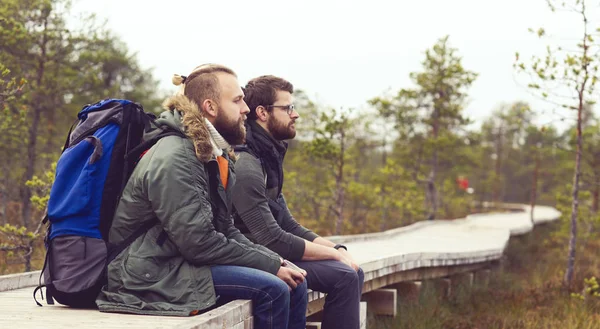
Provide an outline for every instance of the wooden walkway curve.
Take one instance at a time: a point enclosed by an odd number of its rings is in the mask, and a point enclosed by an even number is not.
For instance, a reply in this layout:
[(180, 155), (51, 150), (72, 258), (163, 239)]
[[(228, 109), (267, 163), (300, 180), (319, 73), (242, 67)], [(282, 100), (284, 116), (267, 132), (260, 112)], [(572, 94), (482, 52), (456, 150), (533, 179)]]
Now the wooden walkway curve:
[[(521, 210), (512, 212), (472, 215), (464, 219), (450, 220), (423, 221), (408, 226), (379, 233), (330, 237), (334, 241), (346, 244), (365, 272), (364, 294), (373, 293), (379, 289), (396, 285), (403, 282), (447, 277), (461, 273), (472, 273), (487, 267), (492, 263), (500, 260), (511, 236), (524, 234), (532, 230), (534, 226), (530, 219), (529, 205), (507, 205), (508, 208)], [(0, 329), (13, 328), (21, 329), (36, 328), (45, 329), (74, 327), (79, 328), (178, 328), (189, 329), (194, 328), (223, 329), (227, 328), (244, 329), (252, 328), (251, 302), (242, 300), (235, 301), (199, 316), (185, 318), (177, 317), (145, 316), (101, 313), (93, 310), (76, 310), (57, 305), (40, 307), (36, 306), (32, 298), (33, 288), (38, 283), (39, 271), (15, 275), (0, 276)], [(534, 210), (535, 225), (557, 220), (561, 214), (551, 207), (537, 206)], [(324, 294), (310, 291), (307, 315), (315, 314), (322, 310)]]

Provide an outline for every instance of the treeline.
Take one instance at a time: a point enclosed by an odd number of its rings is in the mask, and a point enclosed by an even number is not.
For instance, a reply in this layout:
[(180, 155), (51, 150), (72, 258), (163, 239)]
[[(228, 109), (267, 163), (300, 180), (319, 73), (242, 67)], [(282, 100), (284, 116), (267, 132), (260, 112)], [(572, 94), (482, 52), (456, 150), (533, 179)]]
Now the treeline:
[[(302, 115), (298, 125), (299, 136), (290, 143), (286, 158), (284, 194), (297, 220), (323, 235), (348, 234), (381, 231), (421, 220), (458, 218), (478, 210), (474, 205), (484, 201), (528, 203), (535, 202), (548, 205), (570, 206), (576, 141), (575, 124), (564, 131), (535, 124), (542, 112), (519, 100), (498, 105), (483, 123), (475, 124), (465, 114), (464, 107), (477, 73), (464, 66), (458, 50), (452, 47), (448, 37), (444, 37), (425, 52), (422, 66), (410, 74), (413, 84), (392, 94), (376, 95), (366, 101), (366, 111), (328, 108), (314, 102), (302, 91), (296, 93), (296, 105)], [(70, 13), (70, 0), (4, 0), (0, 5), (0, 183), (0, 252), (0, 273), (8, 271), (7, 263), (24, 263), (27, 270), (38, 266), (35, 260), (42, 252), (34, 250), (42, 234), (39, 222), (53, 177), (52, 170), (76, 113), (85, 104), (109, 97), (130, 99), (142, 103), (147, 110), (158, 111), (164, 96), (150, 70), (142, 68), (123, 42), (92, 17), (85, 17), (79, 21), (80, 29), (68, 26), (66, 20)], [(600, 122), (593, 114), (590, 102), (585, 104), (582, 126), (584, 138), (580, 203), (581, 220), (591, 232), (597, 219), (600, 194)]]
[[(556, 205), (558, 196), (569, 196), (574, 156), (573, 128), (560, 132), (553, 126), (536, 125), (541, 112), (520, 101), (498, 105), (484, 122), (477, 124), (464, 115), (464, 108), (470, 86), (478, 75), (464, 67), (457, 49), (451, 48), (448, 37), (444, 37), (426, 52), (421, 68), (410, 74), (414, 86), (368, 100), (370, 110), (362, 113), (319, 108), (302, 94), (298, 96), (301, 113), (300, 139), (292, 142), (285, 162), (286, 176), (285, 194), (298, 219), (325, 234), (348, 234), (379, 231), (408, 224), (419, 220), (458, 218), (479, 210), (473, 206), (484, 201), (523, 203), (528, 204), (535, 200), (540, 204)], [(586, 144), (586, 162), (584, 172), (582, 206), (597, 214), (600, 191), (596, 173), (600, 170), (595, 164), (594, 154), (600, 155), (598, 122), (588, 105), (585, 118)], [(459, 182), (466, 179), (469, 188)]]
[(0, 5), (0, 63), (2, 71), (0, 107), (2, 119), (0, 125), (0, 221), (22, 224), (28, 227), (37, 224), (30, 201), (31, 191), (24, 183), (45, 170), (56, 160), (64, 141), (65, 135), (75, 118), (74, 114), (85, 104), (108, 97), (121, 97), (143, 101), (146, 107), (152, 109), (160, 105), (161, 97), (157, 93), (157, 84), (150, 71), (140, 68), (134, 55), (127, 48), (125, 44), (95, 20), (93, 16), (84, 17), (77, 23), (83, 27), (76, 29), (67, 26), (66, 19), (71, 16), (70, 1), (58, 0), (5, 0)]
[[(158, 84), (149, 70), (140, 67), (134, 54), (129, 51), (124, 43), (90, 15), (72, 23), (80, 27), (74, 28), (66, 23), (73, 17), (70, 0), (3, 0), (0, 4), (0, 226), (0, 250), (9, 251), (0, 255), (5, 261), (0, 260), (0, 273), (7, 262), (16, 257), (18, 262), (23, 255), (26, 259), (28, 268), (32, 250), (32, 240), (40, 234), (38, 227), (41, 212), (31, 200), (42, 204), (47, 196), (48, 180), (44, 174), (58, 158), (67, 133), (75, 118), (75, 114), (85, 104), (109, 97), (125, 98), (142, 101), (148, 110), (158, 109), (163, 97), (159, 93)], [(36, 175), (43, 179), (32, 179)]]

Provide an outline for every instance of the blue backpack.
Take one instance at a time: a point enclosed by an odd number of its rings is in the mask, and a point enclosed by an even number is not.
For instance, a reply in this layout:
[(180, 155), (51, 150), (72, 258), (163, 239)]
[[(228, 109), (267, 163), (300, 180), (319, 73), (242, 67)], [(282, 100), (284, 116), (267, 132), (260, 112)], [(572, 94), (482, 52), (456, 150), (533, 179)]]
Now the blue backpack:
[[(180, 132), (164, 127), (156, 127), (155, 116), (144, 111), (141, 105), (127, 100), (109, 99), (84, 107), (78, 114), (78, 123), (69, 132), (61, 155), (57, 163), (55, 180), (51, 189), (44, 223), (50, 221), (45, 239), (46, 257), (40, 280), (44, 276), (44, 284), (40, 284), (33, 293), (36, 303), (42, 307), (35, 297), (38, 290), (45, 286), (47, 303), (54, 304), (54, 299), (61, 304), (77, 308), (96, 308), (95, 300), (106, 281), (107, 265), (124, 249), (157, 223), (144, 224), (120, 245), (108, 244), (108, 236), (117, 204), (127, 181), (140, 157), (161, 138), (172, 135), (185, 136)], [(148, 132), (151, 138), (143, 140), (143, 132)]]

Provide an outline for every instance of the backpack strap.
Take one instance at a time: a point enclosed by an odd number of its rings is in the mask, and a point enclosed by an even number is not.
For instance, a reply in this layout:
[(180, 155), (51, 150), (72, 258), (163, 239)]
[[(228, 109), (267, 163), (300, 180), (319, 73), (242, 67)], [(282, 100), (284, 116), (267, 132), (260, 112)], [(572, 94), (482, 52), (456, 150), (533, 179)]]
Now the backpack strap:
[(132, 158), (138, 158), (147, 150), (155, 144), (161, 139), (165, 137), (172, 136), (178, 136), (183, 138), (187, 137), (181, 132), (173, 129), (167, 128), (163, 128), (164, 131), (152, 138), (148, 140), (143, 142), (134, 148), (125, 155), (125, 159), (128, 160)]
[[(52, 283), (52, 277), (51, 268), (49, 265), (51, 250), (51, 244), (47, 244), (47, 250), (44, 262), (43, 267), (40, 274), (38, 286), (33, 290), (33, 296), (34, 300), (38, 306), (42, 307), (42, 304), (37, 300), (36, 295), (37, 291), (40, 291), (41, 300), (44, 301), (44, 294), (41, 290), (42, 288), (46, 288), (46, 299), (48, 305), (54, 305), (54, 300), (51, 291), (46, 287), (51, 284), (46, 282), (43, 284), (41, 283), (42, 277), (47, 269), (48, 271), (48, 277)], [(50, 228), (48, 228), (46, 239), (48, 238)]]
[(43, 269), (40, 275), (40, 284), (35, 288), (33, 292), (33, 296), (34, 300), (38, 306), (42, 307), (43, 305), (37, 300), (36, 295), (38, 291), (40, 291), (40, 295), (42, 302), (44, 299), (44, 294), (41, 290), (42, 288), (46, 288), (46, 296), (47, 304), (50, 305), (54, 305), (54, 299), (52, 294), (50, 290), (48, 289), (46, 284), (41, 284), (41, 277), (43, 274)]
[(111, 262), (124, 250), (130, 245), (138, 238), (148, 231), (153, 227), (159, 223), (158, 219), (154, 219), (156, 220), (151, 220), (145, 223), (141, 226), (128, 237), (120, 243), (116, 244), (109, 245), (109, 249), (106, 263), (107, 265)]
[[(46, 284), (41, 284), (36, 287), (33, 293), (33, 297), (35, 302), (38, 306), (43, 307), (43, 305), (37, 300), (36, 295), (39, 290), (42, 302), (44, 300), (43, 293), (41, 290), (42, 288), (46, 288)], [(54, 305), (54, 300), (49, 290), (47, 288), (46, 291), (47, 305)]]
[(67, 135), (62, 151), (63, 152), (69, 147), (70, 143), (69, 144), (70, 140), (71, 134), (76, 125), (77, 125), (79, 121), (78, 117), (73, 124), (71, 126)]
[(165, 126), (164, 127), (159, 128), (163, 130), (162, 132), (152, 138), (141, 143), (127, 152), (125, 155), (125, 167), (123, 173), (123, 177), (121, 186), (120, 190), (120, 194), (122, 194), (128, 179), (129, 164), (133, 158), (136, 162), (144, 153), (161, 139), (165, 137), (172, 136), (178, 136), (183, 138), (187, 138), (184, 133)]

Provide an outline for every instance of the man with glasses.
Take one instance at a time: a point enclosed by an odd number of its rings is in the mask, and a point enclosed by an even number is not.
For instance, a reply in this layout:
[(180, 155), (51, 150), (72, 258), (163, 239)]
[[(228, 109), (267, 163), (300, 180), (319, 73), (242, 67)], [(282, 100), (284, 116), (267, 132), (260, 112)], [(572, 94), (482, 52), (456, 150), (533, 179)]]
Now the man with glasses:
[(235, 225), (252, 241), (267, 247), (306, 271), (306, 280), (310, 289), (327, 293), (322, 324), (323, 329), (337, 328), (358, 329), (360, 325), (359, 320), (359, 307), (364, 275), (344, 245), (337, 245), (321, 237), (298, 223), (291, 214), (282, 193), (283, 179), (283, 162), (287, 147), (285, 140), (292, 139), (296, 136), (295, 122), (300, 117), (293, 104), (293, 85), (286, 80), (273, 76), (261, 76), (248, 82), (244, 90), (245, 95), (244, 99), (250, 110), (247, 117), (246, 128), (246, 145), (236, 147), (239, 157), (235, 165), (237, 180), (232, 197), (234, 208)]

